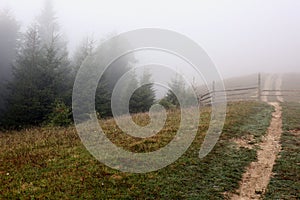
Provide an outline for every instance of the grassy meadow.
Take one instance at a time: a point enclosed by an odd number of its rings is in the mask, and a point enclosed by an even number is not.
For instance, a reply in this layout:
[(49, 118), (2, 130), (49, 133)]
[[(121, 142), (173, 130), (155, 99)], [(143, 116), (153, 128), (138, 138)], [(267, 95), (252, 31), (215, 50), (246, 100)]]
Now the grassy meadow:
[[(203, 159), (198, 159), (198, 153), (210, 120), (210, 108), (203, 108), (197, 136), (193, 143), (183, 156), (174, 163), (160, 170), (144, 174), (136, 174), (124, 173), (107, 167), (92, 157), (82, 144), (73, 126), (66, 128), (54, 128), (48, 127), (25, 129), (27, 130), (0, 133), (0, 199), (7, 199), (92, 199), (177, 199), (181, 198), (198, 199), (223, 199), (226, 191), (234, 192), (238, 187), (238, 182), (249, 163), (256, 160), (256, 148), (243, 148), (233, 141), (253, 136), (251, 143), (255, 145), (265, 133), (269, 124), (273, 108), (266, 104), (251, 102), (229, 104), (223, 134), (212, 152)], [(106, 134), (115, 144), (135, 152), (153, 151), (168, 143), (175, 135), (180, 112), (174, 111), (168, 113), (167, 125), (155, 136), (147, 139), (137, 139), (124, 134), (117, 127), (112, 119), (99, 122)], [(142, 124), (149, 120), (147, 113), (133, 116), (136, 122)]]

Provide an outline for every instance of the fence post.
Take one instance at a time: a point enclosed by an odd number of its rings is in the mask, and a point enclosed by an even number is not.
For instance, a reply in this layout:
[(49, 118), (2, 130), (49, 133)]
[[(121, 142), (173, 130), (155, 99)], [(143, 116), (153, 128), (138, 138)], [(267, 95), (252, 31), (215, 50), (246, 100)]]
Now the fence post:
[(213, 81), (212, 86), (212, 105), (215, 101), (215, 81)]
[(196, 95), (197, 99), (197, 103), (200, 105), (201, 105), (201, 101), (200, 94), (198, 94), (197, 89), (198, 88), (194, 85), (196, 85), (195, 82), (195, 77), (193, 77), (192, 88)]
[(261, 92), (262, 94), (261, 87), (261, 75), (259, 72), (258, 77), (258, 101), (261, 101)]

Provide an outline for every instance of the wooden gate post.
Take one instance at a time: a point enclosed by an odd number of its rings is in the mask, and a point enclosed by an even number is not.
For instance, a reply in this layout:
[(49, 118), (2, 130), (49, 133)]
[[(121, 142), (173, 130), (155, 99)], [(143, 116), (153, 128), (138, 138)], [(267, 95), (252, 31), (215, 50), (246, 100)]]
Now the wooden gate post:
[(215, 102), (215, 81), (213, 81), (212, 86), (212, 104), (216, 103)]
[(261, 101), (261, 92), (262, 94), (261, 87), (261, 75), (259, 72), (258, 77), (258, 101)]

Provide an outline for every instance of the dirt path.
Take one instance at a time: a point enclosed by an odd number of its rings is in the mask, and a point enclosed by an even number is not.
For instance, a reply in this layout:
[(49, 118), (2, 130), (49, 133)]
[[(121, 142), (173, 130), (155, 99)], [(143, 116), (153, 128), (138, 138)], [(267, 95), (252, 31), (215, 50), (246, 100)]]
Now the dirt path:
[[(275, 107), (275, 111), (272, 115), (271, 123), (266, 134), (259, 145), (260, 149), (257, 153), (257, 161), (252, 163), (248, 166), (246, 171), (243, 175), (240, 187), (236, 192), (240, 195), (233, 194), (229, 195), (232, 200), (249, 199), (259, 199), (265, 192), (271, 177), (274, 163), (281, 148), (280, 143), (280, 139), (282, 131), (282, 113), (281, 108), (279, 103), (275, 102), (268, 102), (271, 105)], [(268, 89), (271, 88), (273, 84), (272, 83), (273, 76), (269, 76), (266, 80), (264, 89)], [(276, 89), (280, 89), (281, 85), (281, 77), (276, 78)], [(267, 98), (268, 97), (263, 97), (263, 100), (267, 102)], [(278, 99), (280, 101), (284, 99)]]

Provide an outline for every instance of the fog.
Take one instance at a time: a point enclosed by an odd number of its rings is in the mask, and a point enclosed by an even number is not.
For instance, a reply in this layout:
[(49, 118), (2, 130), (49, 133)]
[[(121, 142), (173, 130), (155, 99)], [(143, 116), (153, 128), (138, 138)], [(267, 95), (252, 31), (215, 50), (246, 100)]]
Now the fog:
[[(112, 32), (120, 33), (139, 28), (151, 27), (169, 29), (185, 35), (197, 42), (207, 52), (218, 68), (223, 77), (230, 77), (261, 72), (275, 73), (282, 72), (300, 72), (299, 64), (300, 60), (299, 54), (300, 50), (300, 0), (270, 0), (216, 1), (190, 1), (186, 2), (180, 1), (140, 1), (136, 0), (118, 1), (80, 0), (76, 1), (66, 0), (53, 0), (54, 5), (59, 23), (68, 40), (68, 48), (72, 54), (83, 38), (91, 35), (95, 38), (100, 38)], [(19, 22), (23, 31), (36, 18), (44, 4), (44, 0), (0, 0), (0, 9), (9, 9)]]

